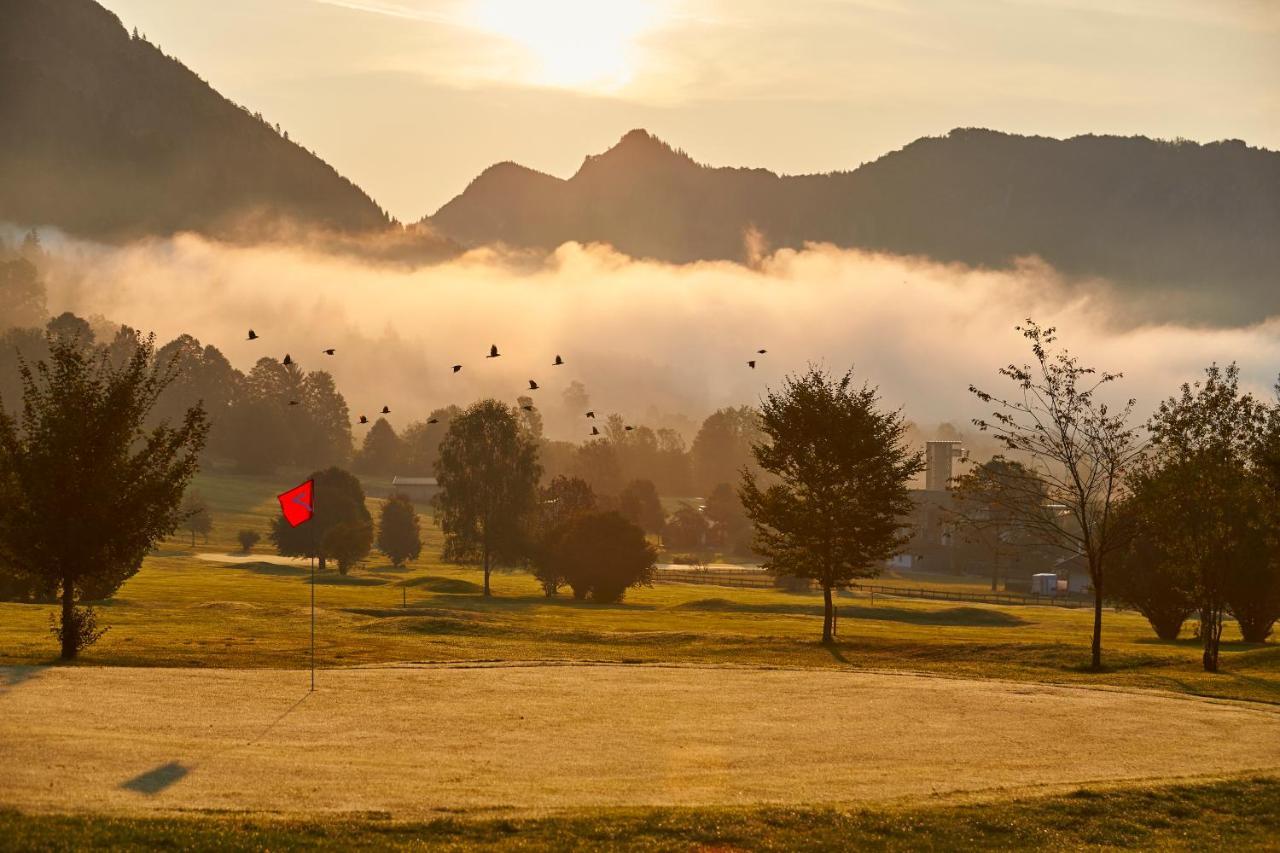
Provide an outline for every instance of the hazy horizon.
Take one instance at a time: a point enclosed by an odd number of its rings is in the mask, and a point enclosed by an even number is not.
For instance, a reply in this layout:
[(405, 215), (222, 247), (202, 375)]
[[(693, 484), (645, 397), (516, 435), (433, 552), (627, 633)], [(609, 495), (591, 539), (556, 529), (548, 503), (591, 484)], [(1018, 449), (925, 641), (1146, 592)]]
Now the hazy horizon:
[(228, 97), (266, 116), (362, 187), (402, 222), (433, 213), (490, 164), (510, 160), (564, 178), (636, 126), (644, 128), (709, 164), (766, 168), (786, 175), (851, 169), (919, 138), (970, 125), (1057, 138), (1089, 133), (1214, 140), (1237, 137), (1252, 145), (1280, 149), (1280, 66), (1273, 49), (1280, 27), (1280, 6), (1244, 0), (1220, 4), (1137, 2), (1120, 12), (1087, 0), (985, 0), (960, 9), (927, 7), (916, 0), (730, 4), (716, 0), (630, 0), (606, 5), (567, 0), (532, 7), (492, 0), (277, 0), (268, 5), (241, 0), (106, 0), (105, 5)]
[[(292, 245), (233, 246), (190, 234), (107, 246), (45, 231), (50, 315), (67, 310), (156, 333), (161, 343), (186, 332), (218, 348), (245, 373), (259, 357), (292, 355), (305, 370), (330, 370), (356, 418), (390, 405), (397, 430), (442, 406), (493, 396), (513, 405), (533, 378), (543, 387), (532, 395), (545, 417), (550, 438), (585, 440), (580, 414), (563, 411), (561, 392), (574, 379), (585, 384), (593, 408), (653, 427), (674, 427), (690, 438), (703, 417), (719, 407), (758, 403), (763, 392), (814, 362), (838, 373), (853, 367), (857, 381), (879, 386), (884, 402), (923, 427), (948, 421), (975, 437), (969, 420), (988, 412), (967, 390), (970, 383), (999, 391), (998, 367), (1029, 355), (1014, 326), (1028, 317), (1059, 328), (1062, 342), (1086, 364), (1127, 374), (1116, 391), (1137, 397), (1139, 421), (1211, 363), (1240, 362), (1244, 387), (1270, 400), (1280, 358), (1280, 320), (1238, 327), (1204, 328), (1132, 320), (1132, 305), (1101, 282), (1069, 279), (1042, 262), (1028, 259), (1002, 271), (816, 245), (762, 256), (753, 268), (727, 261), (680, 265), (633, 259), (606, 246), (569, 243), (549, 255), (484, 248), (443, 263), (410, 267), (381, 264)], [(503, 359), (484, 359), (490, 343), (501, 346)], [(567, 360), (564, 367), (550, 366), (556, 354)], [(320, 354), (327, 347), (338, 348), (334, 359)], [(262, 337), (246, 342), (249, 327)]]

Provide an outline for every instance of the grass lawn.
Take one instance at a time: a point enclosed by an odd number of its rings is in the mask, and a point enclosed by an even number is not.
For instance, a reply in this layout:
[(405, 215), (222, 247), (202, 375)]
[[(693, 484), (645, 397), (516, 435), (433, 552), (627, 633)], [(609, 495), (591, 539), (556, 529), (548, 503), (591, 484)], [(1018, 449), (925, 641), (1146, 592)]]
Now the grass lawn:
[[(840, 641), (830, 648), (819, 644), (821, 603), (819, 594), (667, 583), (631, 591), (619, 606), (544, 597), (533, 577), (521, 571), (496, 574), (493, 599), (480, 595), (480, 570), (440, 562), (441, 536), (427, 512), (423, 515), (424, 550), (421, 559), (398, 571), (377, 554), (346, 578), (329, 571), (317, 579), (318, 661), (322, 667), (393, 661), (514, 660), (590, 660), (918, 670), (955, 676), (1151, 688), (1280, 703), (1280, 645), (1249, 646), (1241, 644), (1233, 622), (1226, 630), (1221, 674), (1202, 673), (1196, 640), (1160, 641), (1138, 614), (1106, 612), (1104, 636), (1105, 674), (1086, 673), (1091, 612), (1050, 607), (967, 605), (945, 602), (841, 596)], [(278, 509), (274, 496), (299, 478), (265, 479), (203, 474), (196, 484), (213, 510), (214, 528), (208, 543), (179, 535), (157, 550), (111, 600), (98, 605), (106, 636), (82, 655), (85, 664), (142, 666), (305, 667), (309, 641), (309, 573), (305, 567), (256, 562), (225, 566), (194, 558), (194, 553), (236, 551), (236, 532), (244, 527), (263, 531)], [(0, 665), (47, 663), (57, 654), (49, 628), (51, 605), (0, 604)]]
[(9, 850), (55, 850), (151, 847), (234, 850), (350, 849), (493, 850), (829, 850), (836, 849), (919, 850), (1136, 848), (1162, 850), (1221, 849), (1277, 849), (1280, 837), (1280, 780), (1248, 779), (1156, 788), (1082, 789), (1067, 795), (959, 805), (850, 810), (761, 808), (615, 810), (528, 820), (444, 818), (425, 823), (396, 823), (373, 816), (301, 821), (272, 821), (232, 814), (172, 819), (137, 819), (32, 815), (0, 811), (0, 837)]

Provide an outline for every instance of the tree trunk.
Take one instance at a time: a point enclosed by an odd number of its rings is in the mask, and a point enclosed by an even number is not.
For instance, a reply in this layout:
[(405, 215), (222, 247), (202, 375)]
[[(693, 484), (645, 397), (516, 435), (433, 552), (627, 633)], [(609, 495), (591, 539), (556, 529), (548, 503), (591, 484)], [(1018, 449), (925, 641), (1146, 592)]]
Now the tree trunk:
[(321, 553), (316, 555), (318, 570), (321, 573), (325, 571), (326, 564), (326, 560), (325, 556)]
[(1095, 593), (1093, 631), (1091, 653), (1091, 670), (1096, 672), (1102, 670), (1102, 627), (1103, 595), (1101, 582), (1094, 580)]
[(61, 623), (62, 629), (61, 652), (61, 660), (68, 661), (74, 659), (78, 651), (77, 645), (78, 635), (74, 621), (74, 583), (68, 578), (64, 577), (62, 583), (62, 594)]
[(833, 635), (832, 631), (833, 625), (833, 612), (832, 589), (830, 585), (824, 582), (823, 584), (824, 600), (824, 619), (822, 643), (827, 644), (832, 643)]
[(1219, 651), (1223, 620), (1221, 608), (1211, 607), (1201, 613), (1201, 633), (1204, 645), (1202, 659), (1204, 671), (1211, 673), (1217, 673), (1219, 668)]
[(486, 542), (483, 554), (483, 567), (484, 571), (483, 594), (486, 598), (491, 596), (490, 579), (491, 568), (490, 561), (490, 555), (488, 547)]

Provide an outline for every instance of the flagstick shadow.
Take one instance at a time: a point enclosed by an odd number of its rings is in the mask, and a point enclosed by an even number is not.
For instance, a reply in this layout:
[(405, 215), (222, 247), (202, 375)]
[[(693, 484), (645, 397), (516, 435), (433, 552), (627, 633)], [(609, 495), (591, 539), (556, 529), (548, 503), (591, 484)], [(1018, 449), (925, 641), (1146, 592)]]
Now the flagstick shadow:
[(303, 703), (312, 694), (309, 692), (304, 694), (248, 741), (229, 745), (206, 755), (198, 761), (186, 763), (178, 761), (168, 761), (127, 780), (120, 784), (120, 788), (136, 792), (145, 796), (154, 796), (178, 783), (205, 762), (211, 761), (233, 750), (254, 746), (266, 737)]

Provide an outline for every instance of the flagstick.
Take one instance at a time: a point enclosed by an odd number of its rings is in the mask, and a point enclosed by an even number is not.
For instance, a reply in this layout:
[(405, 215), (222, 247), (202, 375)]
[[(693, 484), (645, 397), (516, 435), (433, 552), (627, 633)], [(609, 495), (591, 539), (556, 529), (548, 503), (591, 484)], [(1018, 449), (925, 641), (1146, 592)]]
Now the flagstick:
[(315, 686), (315, 557), (313, 553), (311, 560), (311, 692), (314, 692)]

